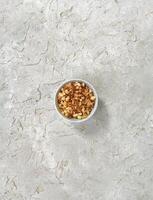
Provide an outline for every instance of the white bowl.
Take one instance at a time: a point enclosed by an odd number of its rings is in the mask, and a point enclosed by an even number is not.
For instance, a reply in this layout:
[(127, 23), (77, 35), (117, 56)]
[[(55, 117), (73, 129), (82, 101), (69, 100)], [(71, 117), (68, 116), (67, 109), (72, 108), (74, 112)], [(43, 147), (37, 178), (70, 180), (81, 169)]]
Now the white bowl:
[[(98, 104), (98, 96), (96, 91), (94, 87), (87, 81), (80, 79), (70, 79), (72, 80), (68, 80), (62, 83), (57, 89), (55, 95), (54, 101), (56, 110), (60, 117), (66, 121), (70, 123), (76, 124), (80, 124), (80, 123), (88, 121), (94, 114), (97, 108)], [(57, 100), (57, 96), (61, 88), (67, 83), (69, 83), (70, 82), (82, 82), (84, 83), (93, 91), (94, 95), (96, 98), (94, 107), (91, 112), (88, 116), (87, 118), (83, 119), (71, 119), (66, 117), (61, 113), (59, 109)]]

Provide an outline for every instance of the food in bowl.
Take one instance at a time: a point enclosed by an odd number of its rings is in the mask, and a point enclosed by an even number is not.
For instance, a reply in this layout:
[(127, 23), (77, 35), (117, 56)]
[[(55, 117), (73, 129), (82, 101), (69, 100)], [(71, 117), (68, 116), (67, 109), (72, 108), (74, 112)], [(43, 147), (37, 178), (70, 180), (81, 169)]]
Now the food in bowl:
[(89, 116), (95, 105), (96, 98), (93, 91), (86, 83), (77, 81), (73, 81), (71, 82), (65, 83), (60, 89), (58, 93), (57, 94), (57, 102), (60, 113), (67, 118), (72, 119), (77, 119), (79, 120), (87, 118)]

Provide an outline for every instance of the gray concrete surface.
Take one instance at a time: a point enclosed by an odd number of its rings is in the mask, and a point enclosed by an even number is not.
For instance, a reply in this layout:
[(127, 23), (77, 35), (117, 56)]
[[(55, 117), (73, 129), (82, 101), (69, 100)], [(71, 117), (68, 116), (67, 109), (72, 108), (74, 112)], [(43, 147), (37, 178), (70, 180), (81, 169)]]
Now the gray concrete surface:
[[(147, 0), (14, 0), (0, 0), (0, 136), (0, 200), (153, 200), (153, 0)], [(63, 80), (74, 77), (83, 78), (90, 82), (96, 87), (100, 101), (97, 113), (90, 123), (78, 127), (74, 127), (59, 120), (54, 108), (53, 101), (54, 91)]]

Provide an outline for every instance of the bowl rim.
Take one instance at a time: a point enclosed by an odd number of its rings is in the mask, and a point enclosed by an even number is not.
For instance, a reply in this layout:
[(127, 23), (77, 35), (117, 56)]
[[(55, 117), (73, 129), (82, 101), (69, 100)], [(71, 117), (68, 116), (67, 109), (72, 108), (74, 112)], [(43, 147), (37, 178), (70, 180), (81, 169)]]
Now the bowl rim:
[[(61, 117), (68, 122), (75, 123), (81, 123), (87, 121), (93, 116), (97, 109), (98, 105), (98, 96), (96, 91), (93, 85), (89, 82), (83, 79), (75, 78), (74, 79), (70, 79), (66, 80), (62, 83), (59, 86), (56, 90), (54, 97), (54, 102), (56, 111), (60, 117)], [(89, 88), (91, 88), (94, 94), (94, 95), (96, 98), (95, 104), (90, 114), (84, 119), (72, 119), (68, 118), (63, 115), (62, 114), (59, 109), (58, 107), (57, 100), (57, 95), (60, 89), (67, 83), (72, 82), (76, 82), (74, 81), (78, 82), (82, 82), (86, 84)]]

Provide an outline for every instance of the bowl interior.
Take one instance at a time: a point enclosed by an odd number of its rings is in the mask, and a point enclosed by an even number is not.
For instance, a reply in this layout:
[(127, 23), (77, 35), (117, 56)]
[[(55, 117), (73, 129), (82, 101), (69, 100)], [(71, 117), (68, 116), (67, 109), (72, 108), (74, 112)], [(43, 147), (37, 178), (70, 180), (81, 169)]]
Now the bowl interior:
[[(98, 98), (95, 88), (88, 82), (84, 80), (80, 79), (74, 79), (72, 80), (66, 81), (60, 85), (56, 92), (55, 99), (55, 106), (57, 111), (60, 116), (61, 116), (66, 120), (72, 122), (80, 123), (81, 122), (86, 121), (90, 118), (92, 117), (92, 116), (95, 112), (97, 108), (98, 102)], [(95, 104), (90, 114), (84, 119), (78, 119), (68, 118), (63, 115), (60, 111), (57, 100), (57, 96), (59, 92), (64, 85), (68, 83), (70, 83), (71, 82), (79, 82), (84, 83), (93, 91), (95, 98), (96, 96), (95, 103)]]

